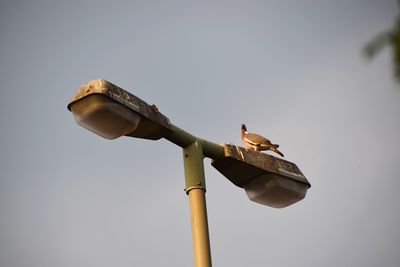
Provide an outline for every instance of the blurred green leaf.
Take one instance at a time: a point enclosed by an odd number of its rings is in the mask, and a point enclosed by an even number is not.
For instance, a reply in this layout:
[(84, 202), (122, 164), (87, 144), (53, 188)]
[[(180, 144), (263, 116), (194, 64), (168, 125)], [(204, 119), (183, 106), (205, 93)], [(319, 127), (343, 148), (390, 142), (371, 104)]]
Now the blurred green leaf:
[(400, 84), (400, 16), (396, 22), (393, 28), (387, 31), (380, 33), (369, 42), (365, 46), (363, 50), (364, 55), (368, 58), (371, 59), (377, 55), (385, 46), (389, 46), (392, 52), (393, 68), (393, 72), (396, 79)]
[(385, 32), (378, 35), (372, 40), (364, 47), (364, 53), (367, 58), (372, 58), (386, 45), (390, 43), (391, 35), (391, 33), (389, 32)]

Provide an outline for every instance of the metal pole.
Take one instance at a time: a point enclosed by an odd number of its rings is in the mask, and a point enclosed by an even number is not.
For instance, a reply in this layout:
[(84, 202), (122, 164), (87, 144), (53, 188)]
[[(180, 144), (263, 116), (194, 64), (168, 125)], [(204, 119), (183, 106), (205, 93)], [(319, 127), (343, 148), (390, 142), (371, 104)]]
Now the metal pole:
[(185, 177), (185, 190), (188, 195), (191, 219), (194, 265), (196, 267), (211, 267), (211, 257), (209, 236), (207, 215), (205, 193), (206, 190), (203, 161), (204, 156), (201, 143), (197, 140), (183, 150)]
[(204, 189), (197, 188), (195, 189), (191, 189), (188, 193), (189, 197), (190, 209), (192, 232), (193, 249), (194, 259), (194, 267), (211, 267), (211, 257), (209, 236), (207, 216), (206, 208), (205, 193)]

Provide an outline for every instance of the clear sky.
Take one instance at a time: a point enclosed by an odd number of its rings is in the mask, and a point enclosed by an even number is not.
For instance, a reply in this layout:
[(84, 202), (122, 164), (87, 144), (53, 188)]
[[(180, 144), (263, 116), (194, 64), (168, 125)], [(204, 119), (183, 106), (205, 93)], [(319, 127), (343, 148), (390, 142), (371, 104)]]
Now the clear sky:
[(164, 139), (156, 142), (123, 137), (112, 141), (101, 138), (78, 126), (66, 106), (79, 86), (90, 79), (103, 78), (131, 92), (151, 104), (156, 103), (162, 113), (169, 117), (174, 124), (198, 136), (215, 142), (240, 144), (240, 124), (245, 123), (250, 131), (263, 134), (279, 145), (286, 159), (297, 164), (313, 185), (304, 200), (285, 209), (274, 209), (249, 201), (244, 191), (230, 183), (205, 160), (208, 210), (213, 266), (327, 266), (400, 266), (400, 229), (399, 180), (400, 146), (400, 88), (392, 77), (390, 50), (386, 49), (370, 63), (361, 54), (362, 47), (378, 33), (391, 27), (399, 11), (396, 1), (150, 1), (70, 1), (0, 1), (0, 116), (1, 128), (0, 153), (0, 267), (73, 267), (192, 266), (192, 249), (188, 202), (185, 193), (181, 150)]

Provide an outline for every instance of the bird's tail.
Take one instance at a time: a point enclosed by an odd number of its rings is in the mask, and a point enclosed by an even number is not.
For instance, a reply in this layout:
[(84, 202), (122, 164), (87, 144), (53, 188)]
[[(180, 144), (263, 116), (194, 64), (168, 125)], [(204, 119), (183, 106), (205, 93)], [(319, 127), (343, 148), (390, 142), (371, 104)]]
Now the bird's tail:
[(273, 144), (271, 148), (271, 152), (272, 151), (278, 154), (283, 157), (284, 157), (284, 154), (279, 151), (278, 149), (279, 145), (277, 145)]

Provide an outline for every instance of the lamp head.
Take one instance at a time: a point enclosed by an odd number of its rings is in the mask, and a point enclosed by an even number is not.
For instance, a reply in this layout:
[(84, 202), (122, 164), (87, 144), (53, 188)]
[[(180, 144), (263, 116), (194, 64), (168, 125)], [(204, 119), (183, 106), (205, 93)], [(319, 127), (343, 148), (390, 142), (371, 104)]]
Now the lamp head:
[(81, 86), (70, 102), (67, 108), (72, 112), (77, 123), (87, 129), (107, 139), (114, 139), (124, 135), (129, 136), (154, 140), (160, 139), (170, 132), (171, 125), (167, 117), (160, 113), (158, 110), (132, 94), (105, 80), (98, 79), (90, 81)]
[(213, 160), (212, 165), (227, 178), (233, 183), (239, 187), (244, 188), (250, 200), (265, 205), (277, 208), (282, 208), (293, 204), (303, 199), (305, 196), (310, 184), (295, 164), (290, 162), (273, 156), (258, 152), (252, 151), (247, 151), (243, 148), (230, 145), (224, 145), (224, 149), (225, 157)]

